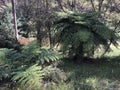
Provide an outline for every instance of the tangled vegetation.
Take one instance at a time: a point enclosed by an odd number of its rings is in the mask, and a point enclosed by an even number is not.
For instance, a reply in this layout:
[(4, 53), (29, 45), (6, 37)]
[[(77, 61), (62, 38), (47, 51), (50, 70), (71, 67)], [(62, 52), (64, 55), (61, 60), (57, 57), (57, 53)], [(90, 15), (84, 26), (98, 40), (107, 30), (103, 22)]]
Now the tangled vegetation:
[(119, 0), (0, 0), (0, 90), (118, 90), (120, 87), (120, 41), (120, 4)]

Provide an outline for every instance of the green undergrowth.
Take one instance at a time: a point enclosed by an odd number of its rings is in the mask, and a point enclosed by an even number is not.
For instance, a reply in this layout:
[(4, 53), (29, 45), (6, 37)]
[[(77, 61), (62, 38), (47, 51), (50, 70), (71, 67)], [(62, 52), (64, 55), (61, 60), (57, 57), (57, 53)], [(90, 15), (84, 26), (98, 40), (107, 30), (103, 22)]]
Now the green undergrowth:
[[(79, 63), (79, 64), (73, 61), (74, 60), (65, 59), (59, 63), (57, 67), (61, 70), (65, 72), (66, 76), (66, 80), (58, 84), (56, 83), (50, 83), (50, 84), (53, 87), (47, 87), (46, 85), (46, 89), (43, 90), (119, 90), (120, 86), (120, 51), (119, 47), (117, 48), (116, 48), (112, 46), (112, 51), (109, 51), (111, 52), (104, 54), (106, 55), (98, 60), (100, 62), (83, 62)], [(8, 89), (4, 89), (6, 84), (1, 86), (0, 90), (10, 90)], [(101, 55), (101, 52), (100, 52), (95, 56), (97, 57)], [(22, 90), (18, 88), (17, 90)]]
[[(117, 48), (116, 48), (112, 46), (111, 45), (112, 49), (109, 53), (106, 53), (104, 57), (103, 57), (98, 60), (100, 62), (88, 62), (78, 63), (80, 64), (73, 62), (75, 61), (65, 60), (64, 63), (60, 64), (59, 67), (63, 69), (67, 76), (66, 84), (71, 86), (75, 88), (73, 89), (69, 89), (72, 90), (119, 90), (120, 88), (120, 51), (119, 47)], [(100, 52), (95, 56), (97, 57), (101, 55), (101, 52)]]

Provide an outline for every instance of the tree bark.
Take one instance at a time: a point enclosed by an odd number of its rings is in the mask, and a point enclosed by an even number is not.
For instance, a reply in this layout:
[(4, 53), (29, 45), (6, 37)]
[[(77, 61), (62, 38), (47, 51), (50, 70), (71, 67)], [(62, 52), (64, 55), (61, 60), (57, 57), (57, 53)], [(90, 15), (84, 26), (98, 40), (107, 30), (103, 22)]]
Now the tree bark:
[(11, 0), (13, 13), (14, 26), (15, 32), (15, 36), (16, 42), (19, 38), (17, 26), (17, 22), (16, 11), (16, 5), (15, 0)]
[(90, 1), (92, 5), (93, 10), (96, 11), (93, 0), (90, 0)]
[(102, 7), (103, 1), (105, 0), (99, 0), (99, 6), (98, 11), (100, 12)]

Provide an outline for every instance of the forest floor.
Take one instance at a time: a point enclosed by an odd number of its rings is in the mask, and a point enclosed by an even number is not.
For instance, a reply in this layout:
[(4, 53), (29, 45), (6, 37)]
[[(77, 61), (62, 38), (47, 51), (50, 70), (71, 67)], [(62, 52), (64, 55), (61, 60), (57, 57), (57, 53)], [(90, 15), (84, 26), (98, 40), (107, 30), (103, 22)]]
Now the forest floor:
[[(116, 48), (116, 47), (111, 46), (112, 49), (113, 50), (108, 53), (106, 53), (104, 57), (99, 60), (101, 60), (100, 62), (92, 63), (86, 63), (86, 62), (79, 64), (72, 62), (68, 60), (67, 60), (62, 64), (64, 65), (60, 65), (61, 69), (63, 69), (67, 75), (67, 79), (68, 83), (66, 83), (66, 84), (71, 86), (75, 88), (75, 90), (120, 90), (120, 47)], [(102, 54), (100, 52), (96, 54), (96, 57), (98, 57)]]

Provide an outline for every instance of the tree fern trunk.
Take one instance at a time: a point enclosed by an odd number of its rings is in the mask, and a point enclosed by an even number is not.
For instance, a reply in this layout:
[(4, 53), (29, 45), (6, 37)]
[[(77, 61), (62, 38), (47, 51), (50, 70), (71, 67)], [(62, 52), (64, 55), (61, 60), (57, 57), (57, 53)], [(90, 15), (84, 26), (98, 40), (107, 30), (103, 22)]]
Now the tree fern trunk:
[(77, 47), (75, 58), (77, 60), (74, 60), (78, 63), (82, 63), (80, 62), (83, 61), (84, 55), (83, 49), (83, 45), (80, 45), (78, 49)]

